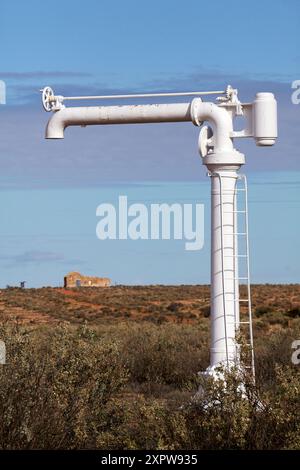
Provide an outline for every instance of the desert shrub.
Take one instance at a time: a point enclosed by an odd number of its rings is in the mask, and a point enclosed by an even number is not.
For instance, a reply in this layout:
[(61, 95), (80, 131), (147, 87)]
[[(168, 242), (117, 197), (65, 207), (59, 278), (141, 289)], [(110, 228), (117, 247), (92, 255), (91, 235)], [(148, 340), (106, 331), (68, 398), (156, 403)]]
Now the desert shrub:
[(120, 353), (117, 342), (98, 339), (91, 331), (83, 328), (73, 331), (63, 326), (38, 334), (34, 331), (14, 326), (1, 328), (1, 338), (5, 341), (7, 350), (7, 364), (0, 369), (0, 445), (1, 449), (40, 448), (59, 448), (90, 447), (95, 445), (97, 435), (102, 429), (107, 416), (106, 405), (122, 387), (127, 379), (127, 372), (120, 358)]
[(177, 302), (173, 302), (171, 303), (167, 306), (167, 310), (171, 312), (178, 312), (178, 311), (182, 306), (183, 305)]
[(217, 380), (205, 377), (202, 378), (198, 394), (184, 410), (186, 432), (183, 435), (186, 440), (180, 443), (184, 448), (193, 449), (209, 450), (214, 449), (239, 449), (247, 447), (248, 443), (248, 433), (253, 415), (258, 407), (259, 403), (259, 399), (257, 392), (250, 378), (235, 371), (230, 372), (220, 371), (224, 378)]
[(281, 312), (275, 312), (274, 310), (274, 312), (266, 314), (263, 318), (263, 321), (268, 324), (268, 326), (276, 325), (280, 325), (284, 327), (288, 326), (288, 318)]
[(116, 399), (109, 403), (111, 424), (109, 428), (98, 435), (97, 446), (104, 449), (159, 449), (163, 450), (184, 449), (214, 450), (219, 449), (246, 449), (250, 450), (263, 449), (300, 449), (299, 430), (300, 415), (299, 398), (300, 373), (291, 369), (276, 368), (276, 393), (267, 395), (258, 391), (249, 377), (233, 372), (225, 373), (225, 386), (223, 380), (205, 380), (202, 384), (202, 392), (179, 409), (170, 411), (160, 400), (146, 398), (140, 395), (135, 395), (134, 401)]
[(287, 315), (293, 318), (299, 318), (300, 316), (300, 306), (298, 306), (291, 308), (287, 313)]
[(284, 366), (289, 367), (291, 364), (291, 356), (292, 352), (291, 345), (294, 339), (300, 338), (300, 333), (299, 329), (287, 329), (271, 334), (267, 339), (263, 336), (255, 338), (256, 375), (258, 384), (266, 389), (275, 387), (276, 373), (276, 366)]
[(271, 406), (271, 410), (275, 424), (272, 429), (270, 425), (270, 432), (273, 432), (273, 448), (296, 449), (300, 450), (300, 372), (299, 367), (296, 366), (292, 367), (277, 367), (276, 373), (277, 381), (277, 386), (275, 394), (275, 398), (272, 402)]
[[(277, 368), (276, 370), (276, 392), (272, 394), (267, 394), (260, 391), (253, 384), (250, 378), (234, 373), (225, 373), (225, 386), (223, 380), (205, 380), (202, 384), (201, 393), (188, 403), (185, 407), (170, 415), (166, 416), (160, 435), (165, 448), (210, 450), (221, 449), (242, 449), (246, 450), (265, 449), (300, 449), (299, 433), (300, 427), (300, 398), (299, 394), (300, 384), (300, 373), (290, 368)], [(169, 439), (165, 438), (166, 427)]]
[(209, 318), (210, 316), (210, 306), (206, 306), (202, 308), (201, 311), (205, 318)]
[(300, 371), (290, 368), (276, 367), (276, 387), (272, 394), (266, 394), (255, 387), (251, 381), (246, 378), (242, 379), (243, 387), (238, 374), (225, 374), (226, 388), (222, 381), (210, 381), (204, 388), (205, 394), (199, 399), (192, 402), (185, 410), (185, 425), (186, 431), (182, 434), (186, 440), (180, 443), (182, 448), (199, 449), (272, 449), (299, 448), (300, 397), (299, 393), (300, 387)]
[(128, 449), (132, 450), (143, 449), (175, 449), (180, 440), (180, 430), (185, 428), (184, 417), (180, 411), (169, 412), (165, 405), (158, 400), (154, 399), (146, 399), (141, 395), (135, 395), (134, 400), (125, 400), (116, 399), (110, 403), (111, 411), (110, 409), (111, 424), (110, 429), (99, 434), (97, 441), (97, 447), (101, 449)]
[(151, 389), (151, 384), (157, 383), (171, 385), (178, 388), (191, 387), (195, 382), (195, 378), (198, 371), (206, 368), (208, 364), (208, 350), (207, 339), (201, 334), (201, 330), (197, 328), (193, 328), (186, 325), (176, 325), (172, 324), (156, 326), (147, 324), (143, 326), (139, 325), (132, 326), (129, 330), (129, 334), (125, 335), (124, 344), (124, 358), (131, 375), (131, 380), (140, 383), (147, 383)]
[(254, 312), (257, 317), (259, 317), (268, 313), (270, 313), (274, 310), (273, 309), (270, 305), (264, 305), (257, 307)]
[[(0, 338), (5, 340), (7, 348), (7, 364), (0, 367), (0, 449), (60, 448), (161, 449), (300, 449), (300, 367), (291, 364), (292, 341), (300, 338), (300, 323), (297, 317), (282, 316), (281, 311), (288, 311), (289, 306), (282, 308), (284, 301), (280, 301), (280, 310), (267, 312), (255, 321), (256, 389), (246, 376), (242, 390), (238, 378), (229, 374), (226, 378), (227, 387), (217, 382), (202, 383), (206, 394), (195, 397), (199, 382), (198, 372), (206, 369), (209, 361), (209, 320), (199, 315), (207, 303), (197, 304), (197, 322), (192, 325), (165, 323), (178, 315), (166, 314), (167, 310), (165, 306), (189, 298), (192, 292), (198, 296), (198, 286), (166, 289), (153, 287), (146, 288), (152, 300), (161, 298), (162, 302), (150, 318), (151, 311), (141, 300), (150, 303), (144, 288), (136, 288), (140, 296), (137, 303), (142, 313), (140, 323), (135, 310), (130, 320), (124, 322), (125, 312), (131, 312), (129, 295), (131, 291), (128, 287), (117, 288), (110, 294), (106, 291), (79, 291), (83, 301), (93, 295), (100, 303), (90, 313), (100, 318), (99, 310), (102, 305), (112, 309), (109, 296), (114, 297), (112, 315), (116, 315), (116, 321), (96, 322), (92, 330), (75, 324), (84, 320), (78, 308), (60, 311), (56, 293), (46, 288), (42, 294), (37, 291), (8, 290), (9, 301), (23, 304), (52, 309), (52, 316), (58, 318), (72, 314), (72, 326), (62, 325), (58, 327), (23, 327), (16, 325), (0, 327)], [(183, 304), (186, 318), (193, 313), (187, 306)], [(82, 310), (88, 316), (88, 309), (83, 305)], [(144, 321), (148, 314), (152, 323)], [(289, 321), (289, 328), (280, 320)], [(291, 308), (298, 301), (294, 299)]]

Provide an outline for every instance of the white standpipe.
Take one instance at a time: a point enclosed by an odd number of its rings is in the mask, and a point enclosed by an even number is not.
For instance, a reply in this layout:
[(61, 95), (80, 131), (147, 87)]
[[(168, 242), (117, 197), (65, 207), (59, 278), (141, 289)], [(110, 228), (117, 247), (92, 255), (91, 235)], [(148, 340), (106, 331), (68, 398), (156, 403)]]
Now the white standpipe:
[[(259, 146), (270, 146), (274, 144), (277, 136), (277, 114), (276, 101), (272, 93), (258, 93), (254, 102), (242, 104), (237, 97), (237, 91), (229, 86), (219, 99), (219, 103), (204, 102), (199, 98), (194, 98), (192, 102), (184, 103), (140, 105), (80, 107), (66, 108), (63, 104), (64, 99), (72, 100), (72, 97), (55, 96), (52, 89), (48, 87), (44, 88), (42, 98), (45, 111), (55, 111), (46, 128), (46, 139), (63, 139), (65, 129), (69, 126), (82, 126), (93, 125), (191, 121), (199, 127), (206, 121), (213, 127), (203, 126), (200, 132), (199, 145), (200, 153), (211, 177), (211, 338), (210, 365), (206, 373), (215, 377), (217, 367), (223, 365), (228, 367), (239, 362), (239, 349), (236, 343), (236, 332), (240, 326), (239, 297), (239, 278), (237, 257), (238, 251), (236, 190), (239, 169), (245, 162), (244, 155), (234, 149), (233, 138), (253, 137)], [(233, 131), (233, 120), (235, 116), (244, 116), (245, 126), (243, 130)], [(73, 97), (73, 99), (80, 99), (85, 97)], [(196, 94), (205, 94), (205, 92), (197, 92)], [(181, 93), (186, 96), (192, 93)]]
[(238, 277), (238, 265), (236, 261), (237, 254), (235, 200), (236, 196), (237, 172), (238, 167), (223, 166), (212, 169), (211, 174), (211, 313), (211, 334), (210, 365), (211, 369), (223, 362), (228, 366), (235, 361), (237, 352), (235, 340), (236, 330), (239, 325), (239, 310), (238, 293), (236, 281)]

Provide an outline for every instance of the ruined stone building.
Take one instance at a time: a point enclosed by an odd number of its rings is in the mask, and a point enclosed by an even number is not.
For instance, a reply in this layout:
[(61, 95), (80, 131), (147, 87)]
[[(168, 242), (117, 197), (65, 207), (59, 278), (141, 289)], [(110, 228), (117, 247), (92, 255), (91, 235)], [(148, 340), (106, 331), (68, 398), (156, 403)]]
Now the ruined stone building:
[(78, 272), (69, 272), (64, 278), (64, 287), (66, 288), (79, 287), (109, 287), (111, 284), (111, 280), (108, 278), (104, 278), (89, 276), (85, 276), (81, 274)]

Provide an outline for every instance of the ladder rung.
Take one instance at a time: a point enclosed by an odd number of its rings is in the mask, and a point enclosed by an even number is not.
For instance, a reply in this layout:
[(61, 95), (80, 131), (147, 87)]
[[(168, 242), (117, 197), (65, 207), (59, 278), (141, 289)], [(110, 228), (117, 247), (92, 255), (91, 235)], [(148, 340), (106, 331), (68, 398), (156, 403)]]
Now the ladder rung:
[(233, 301), (245, 302), (249, 302), (249, 299), (234, 299)]
[(229, 257), (233, 258), (238, 257), (247, 257), (247, 255), (224, 255), (224, 257)]
[(224, 233), (223, 236), (229, 236), (238, 235), (242, 235), (246, 236), (248, 234), (245, 232), (233, 232), (231, 233)]
[(227, 278), (227, 280), (248, 280), (248, 277), (235, 277), (233, 278)]
[(250, 324), (250, 322), (248, 321), (242, 321), (244, 322), (239, 322), (239, 324)]
[(246, 213), (246, 211), (244, 210), (234, 210), (232, 211), (227, 211), (223, 212), (223, 214), (227, 214), (238, 213)]
[(233, 194), (237, 192), (238, 191), (244, 191), (245, 193), (246, 189), (242, 188), (237, 188), (233, 190), (226, 189), (222, 191), (224, 192), (222, 193), (227, 193), (225, 194), (231, 193)]

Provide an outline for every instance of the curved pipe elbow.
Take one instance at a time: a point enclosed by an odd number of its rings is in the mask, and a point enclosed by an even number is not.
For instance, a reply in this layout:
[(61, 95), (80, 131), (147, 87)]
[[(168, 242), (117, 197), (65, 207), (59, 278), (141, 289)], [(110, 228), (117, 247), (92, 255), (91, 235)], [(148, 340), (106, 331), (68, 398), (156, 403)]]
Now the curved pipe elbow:
[(229, 113), (223, 108), (213, 103), (203, 102), (199, 98), (195, 98), (191, 104), (191, 117), (194, 124), (198, 126), (204, 121), (211, 123), (214, 129), (214, 133), (213, 137), (214, 141), (214, 152), (227, 151), (231, 151), (233, 148), (232, 138), (230, 137), (233, 130), (232, 119)]
[(54, 113), (49, 120), (46, 127), (45, 138), (48, 139), (63, 139), (64, 137), (64, 131), (67, 125), (65, 121), (64, 115), (63, 112), (65, 110), (59, 110)]

